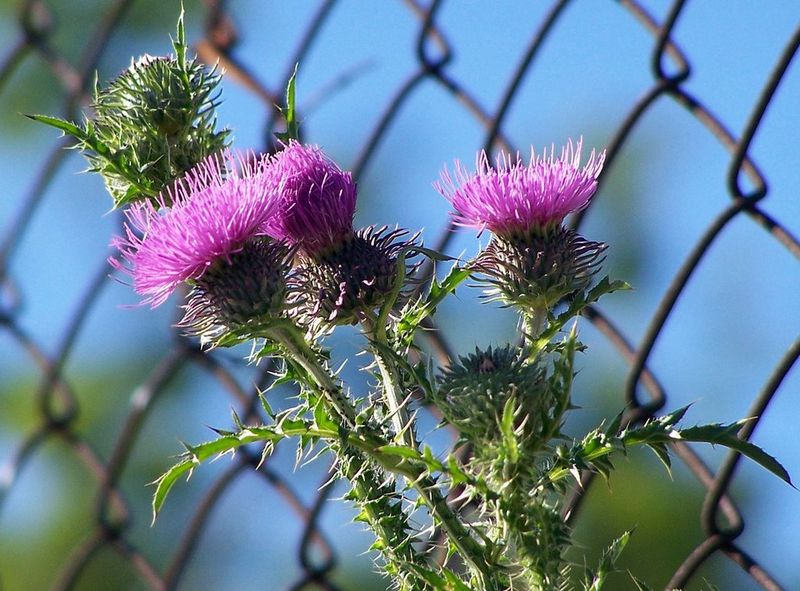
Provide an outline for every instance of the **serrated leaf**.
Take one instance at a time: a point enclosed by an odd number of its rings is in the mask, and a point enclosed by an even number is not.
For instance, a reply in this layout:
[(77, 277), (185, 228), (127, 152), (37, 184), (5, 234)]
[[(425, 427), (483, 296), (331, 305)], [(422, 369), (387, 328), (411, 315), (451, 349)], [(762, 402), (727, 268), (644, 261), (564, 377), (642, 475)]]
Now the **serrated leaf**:
[(445, 568), (441, 571), (444, 575), (445, 581), (446, 586), (443, 588), (449, 591), (471, 591), (471, 589), (456, 575), (450, 570)]
[(315, 425), (321, 430), (331, 431), (339, 433), (340, 428), (340, 424), (330, 418), (326, 405), (324, 405), (321, 400), (314, 406), (314, 415)]
[(686, 405), (667, 415), (657, 420), (667, 425), (674, 425), (681, 421), (684, 416), (691, 406), (692, 405)]
[(420, 457), (419, 452), (411, 447), (398, 445), (385, 445), (377, 448), (377, 451), (384, 454), (414, 459), (419, 459)]
[(599, 562), (596, 574), (588, 571), (586, 591), (601, 591), (608, 575), (616, 570), (616, 563), (630, 538), (631, 532), (626, 531), (609, 545), (604, 551)]
[(234, 424), (239, 431), (245, 429), (245, 425), (243, 423), (236, 410), (232, 408), (231, 410), (232, 418)]
[(653, 444), (649, 444), (648, 448), (652, 450), (657, 457), (666, 468), (667, 472), (671, 474), (671, 461), (670, 457), (669, 452), (665, 444), (659, 444), (655, 443)]
[(469, 481), (469, 476), (464, 472), (456, 458), (453, 455), (449, 456), (447, 461), (448, 473), (453, 484), (455, 486)]
[(728, 425), (706, 425), (679, 430), (680, 439), (685, 441), (702, 442), (720, 445), (733, 449), (754, 461), (780, 478), (790, 485), (794, 487), (790, 476), (784, 467), (779, 463), (777, 459), (767, 453), (757, 445), (736, 436), (743, 423), (740, 422)]
[(267, 427), (249, 427), (239, 433), (221, 436), (217, 439), (194, 446), (183, 444), (187, 451), (182, 460), (173, 466), (153, 483), (156, 487), (152, 502), (154, 522), (165, 501), (168, 494), (175, 483), (180, 476), (209, 458), (233, 451), (243, 445), (259, 441), (274, 442), (281, 439), (285, 436)]
[(440, 283), (434, 278), (431, 282), (428, 292), (425, 297), (406, 310), (398, 322), (398, 333), (401, 338), (408, 339), (425, 319), (434, 313), (439, 303), (450, 294), (454, 292), (459, 285), (470, 276), (470, 271), (455, 264)]
[(633, 582), (636, 586), (639, 591), (653, 591), (653, 589), (641, 580), (628, 571), (628, 574)]
[(193, 468), (196, 464), (191, 460), (185, 460), (173, 466), (153, 483), (156, 485), (156, 490), (153, 496), (152, 505), (152, 509), (153, 515), (151, 525), (153, 525), (171, 489), (177, 480), (185, 473)]
[(295, 64), (295, 67), (287, 85), (285, 100), (285, 107), (281, 111), (285, 119), (287, 128), (286, 132), (275, 134), (280, 140), (287, 143), (291, 140), (299, 140), (299, 125), (296, 118), (296, 109), (295, 105), (296, 95), (296, 80), (299, 64)]
[(181, 0), (179, 17), (177, 24), (176, 39), (173, 43), (173, 47), (175, 51), (177, 61), (181, 70), (186, 70), (186, 51), (187, 49), (185, 33), (185, 26), (184, 22), (185, 16), (183, 1)]
[(515, 397), (510, 397), (505, 403), (500, 425), (503, 444), (507, 457), (510, 462), (515, 463), (519, 461), (519, 448), (517, 438), (514, 431), (514, 424), (516, 420)]
[(618, 413), (605, 430), (605, 434), (610, 437), (618, 434), (620, 428), (624, 412)]
[(423, 449), (423, 459), (428, 468), (431, 472), (440, 471), (444, 470), (444, 466), (441, 461), (436, 458), (430, 446), (426, 444)]
[(50, 126), (60, 130), (66, 134), (83, 141), (87, 141), (89, 137), (86, 131), (73, 123), (60, 118), (39, 114), (26, 114), (25, 116), (33, 120)]
[(529, 356), (534, 359), (541, 351), (545, 349), (553, 338), (566, 324), (569, 320), (580, 314), (585, 307), (593, 303), (604, 295), (614, 291), (630, 289), (630, 285), (623, 281), (611, 281), (606, 275), (587, 292), (577, 293), (570, 302), (566, 310), (556, 317), (548, 314), (548, 320), (547, 327), (531, 345)]
[(264, 411), (269, 418), (273, 419), (275, 418), (275, 414), (271, 406), (268, 402), (266, 397), (265, 392), (258, 388), (257, 394), (258, 393), (259, 400), (261, 404)]

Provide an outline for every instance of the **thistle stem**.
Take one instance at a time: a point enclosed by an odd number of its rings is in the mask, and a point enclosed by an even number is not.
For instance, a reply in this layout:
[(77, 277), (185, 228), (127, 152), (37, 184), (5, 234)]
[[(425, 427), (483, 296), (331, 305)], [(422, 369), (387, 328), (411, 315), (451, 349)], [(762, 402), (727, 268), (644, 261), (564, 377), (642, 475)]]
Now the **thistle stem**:
[(343, 395), (341, 388), (336, 382), (327, 369), (320, 364), (317, 354), (308, 344), (295, 327), (282, 326), (271, 329), (267, 335), (282, 346), (291, 358), (295, 361), (311, 376), (323, 393), (330, 405), (344, 422), (346, 426), (351, 427), (355, 425), (355, 410), (352, 403)]
[(387, 494), (386, 484), (380, 484), (383, 479), (371, 466), (364, 464), (363, 451), (341, 447), (338, 451), (343, 460), (343, 472), (352, 485), (353, 497), (376, 536), (383, 544), (382, 553), (390, 564), (400, 572), (404, 572), (413, 577), (413, 586), (400, 585), (400, 589), (416, 589), (421, 591), (431, 589), (425, 581), (424, 572), (429, 568), (424, 556), (413, 547), (411, 538), (408, 533), (409, 527), (407, 516), (398, 505), (391, 504), (392, 494)]
[(547, 309), (544, 307), (540, 307), (535, 309), (531, 315), (527, 311), (522, 314), (522, 323), (523, 335), (525, 339), (532, 343), (535, 342), (542, 332), (547, 318)]
[[(432, 477), (421, 470), (402, 470), (403, 474), (448, 535), (450, 541), (481, 583), (481, 589), (488, 591), (499, 591), (502, 587), (495, 571), (485, 558), (485, 548), (471, 536), (468, 530), (437, 488), (437, 484)], [(344, 396), (339, 386), (329, 372), (320, 363), (317, 355), (294, 327), (282, 327), (270, 329), (269, 336), (284, 347), (286, 351), (311, 377), (323, 392), (328, 402), (348, 425), (355, 425), (355, 411), (352, 405)], [(384, 377), (391, 386), (393, 395), (397, 395), (398, 388), (388, 365), (384, 369), (388, 372)], [(413, 433), (409, 433), (410, 439), (413, 443)]]
[(404, 397), (399, 385), (398, 373), (384, 352), (389, 346), (384, 323), (380, 317), (376, 320), (372, 314), (365, 310), (361, 316), (361, 322), (366, 334), (371, 342), (371, 348), (378, 368), (381, 375), (384, 397), (397, 438), (403, 444), (416, 450), (418, 448), (414, 431), (409, 419)]

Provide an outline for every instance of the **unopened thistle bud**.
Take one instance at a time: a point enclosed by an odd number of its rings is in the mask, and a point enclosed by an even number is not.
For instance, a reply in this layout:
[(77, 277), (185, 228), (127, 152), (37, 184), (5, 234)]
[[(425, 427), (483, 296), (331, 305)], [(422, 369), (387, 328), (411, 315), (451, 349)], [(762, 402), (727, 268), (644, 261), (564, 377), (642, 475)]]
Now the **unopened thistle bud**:
[(541, 464), (538, 460), (549, 439), (558, 434), (561, 419), (556, 407), (562, 385), (552, 379), (541, 364), (529, 361), (523, 351), (508, 346), (481, 351), (459, 358), (458, 362), (440, 374), (434, 401), (448, 422), (458, 429), (464, 442), (471, 444), (473, 452), (471, 467), (479, 471), (489, 486), (499, 493), (497, 499), (484, 502), (481, 509), (484, 513), (494, 515), (511, 542), (510, 548), (524, 568), (513, 574), (514, 579), (524, 584), (520, 588), (543, 589), (556, 589), (563, 563), (563, 552), (569, 541), (569, 530), (557, 510), (548, 504), (548, 499), (538, 496), (536, 485)]
[(166, 203), (156, 198), (165, 193), (170, 184), (208, 156), (218, 152), (226, 146), (228, 130), (216, 131), (215, 111), (219, 98), (219, 74), (192, 59), (188, 59), (182, 15), (174, 45), (175, 55), (161, 57), (143, 56), (103, 89), (96, 88), (92, 103), (93, 117), (82, 126), (56, 118), (40, 115), (29, 115), (34, 119), (55, 127), (72, 136), (89, 161), (91, 171), (102, 175), (116, 208), (143, 200), (150, 200), (155, 204)]
[(528, 313), (549, 309), (570, 293), (585, 288), (598, 268), (605, 245), (585, 240), (576, 233), (562, 227), (563, 217), (586, 208), (597, 187), (597, 179), (604, 163), (604, 153), (597, 155), (593, 150), (586, 165), (580, 166), (582, 141), (574, 145), (571, 140), (556, 159), (554, 147), (538, 156), (532, 152), (529, 164), (505, 154), (498, 156), (495, 167), (491, 166), (484, 151), (479, 154), (475, 174), (470, 174), (457, 162), (454, 181), (446, 169), (442, 173), (441, 182), (435, 184), (436, 189), (451, 202), (454, 208), (453, 219), (456, 225), (490, 230), (494, 235), (489, 245), (474, 261), (473, 267), (491, 287), (490, 294)]
[(182, 63), (173, 56), (161, 57), (143, 56), (105, 88), (96, 92), (92, 106), (96, 114), (90, 128), (96, 141), (107, 149), (107, 153), (88, 152), (92, 170), (100, 172), (117, 207), (144, 198), (154, 198), (172, 182), (208, 156), (224, 148), (228, 130), (216, 132), (215, 109), (217, 105), (219, 76), (193, 60)]
[(501, 422), (508, 404), (512, 404), (521, 421), (525, 420), (525, 432), (534, 432), (540, 428), (543, 399), (543, 392), (546, 388), (545, 372), (539, 365), (526, 363), (526, 358), (519, 349), (507, 346), (500, 348), (476, 349), (475, 353), (460, 357), (456, 363), (442, 371), (439, 377), (434, 402), (444, 416), (446, 421), (456, 427), (467, 441), (475, 445), (476, 455), (492, 449), (497, 442)]

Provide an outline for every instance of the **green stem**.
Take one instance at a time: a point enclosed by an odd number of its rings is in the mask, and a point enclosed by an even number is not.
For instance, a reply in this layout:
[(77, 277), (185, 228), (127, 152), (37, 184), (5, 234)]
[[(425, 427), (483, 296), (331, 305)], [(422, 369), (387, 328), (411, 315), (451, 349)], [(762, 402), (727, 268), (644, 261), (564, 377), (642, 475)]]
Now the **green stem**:
[(535, 343), (538, 338), (542, 334), (547, 316), (547, 308), (543, 307), (534, 310), (532, 314), (525, 312), (522, 314), (523, 334), (525, 339), (531, 343)]
[(268, 332), (268, 336), (283, 347), (291, 358), (299, 364), (313, 379), (322, 391), (328, 402), (348, 427), (353, 427), (355, 423), (355, 410), (352, 403), (343, 395), (341, 388), (328, 371), (319, 362), (317, 354), (307, 343), (296, 327), (292, 326), (281, 326), (271, 328)]
[[(437, 519), (453, 544), (481, 582), (481, 589), (500, 589), (501, 587), (490, 564), (486, 561), (484, 547), (472, 537), (458, 515), (449, 505), (432, 477), (421, 470), (419, 474), (403, 474), (422, 499), (431, 512)], [(414, 450), (418, 450), (415, 434), (405, 406), (405, 398), (399, 383), (399, 371), (391, 359), (384, 352), (389, 346), (385, 328), (385, 319), (382, 314), (377, 320), (369, 312), (362, 315), (362, 324), (368, 337), (373, 341), (372, 351), (377, 365), (381, 374), (385, 398), (396, 433), (402, 444)]]
[[(405, 465), (400, 461), (389, 469), (405, 477), (439, 522), (458, 552), (481, 582), (481, 588), (490, 591), (498, 590), (502, 588), (496, 577), (494, 570), (486, 560), (484, 548), (470, 533), (436, 487), (436, 482), (421, 468)], [(339, 386), (329, 372), (319, 362), (317, 355), (295, 328), (282, 326), (271, 329), (269, 336), (284, 347), (289, 355), (302, 367), (306, 370), (324, 393), (326, 399), (341, 417), (351, 425), (355, 424), (355, 412), (352, 405), (343, 395)], [(392, 394), (396, 396), (398, 388), (388, 367), (384, 367), (388, 373), (383, 376), (390, 385)], [(370, 445), (364, 445), (363, 451), (370, 452)], [(380, 441), (383, 437), (376, 436), (370, 438)], [(413, 443), (413, 433), (409, 433), (410, 439)], [(376, 458), (386, 468), (386, 463)], [(378, 365), (385, 364), (384, 359)]]
[(408, 532), (410, 528), (407, 517), (400, 504), (392, 504), (394, 493), (393, 486), (382, 483), (383, 479), (370, 466), (364, 467), (363, 454), (359, 451), (340, 448), (338, 453), (344, 457), (344, 474), (352, 484), (352, 495), (374, 533), (382, 541), (383, 546), (380, 550), (390, 565), (400, 573), (405, 573), (413, 578), (413, 585), (408, 585), (409, 581), (401, 581), (401, 589), (427, 590), (432, 588), (425, 581), (424, 572), (430, 570), (425, 557), (415, 550)]
[(377, 319), (368, 311), (362, 311), (362, 325), (367, 336), (370, 340), (372, 352), (381, 375), (384, 397), (396, 435), (401, 443), (416, 450), (418, 449), (416, 439), (405, 404), (405, 398), (399, 386), (399, 377), (397, 369), (386, 356), (384, 352), (389, 346), (385, 326), (386, 318), (381, 314)]

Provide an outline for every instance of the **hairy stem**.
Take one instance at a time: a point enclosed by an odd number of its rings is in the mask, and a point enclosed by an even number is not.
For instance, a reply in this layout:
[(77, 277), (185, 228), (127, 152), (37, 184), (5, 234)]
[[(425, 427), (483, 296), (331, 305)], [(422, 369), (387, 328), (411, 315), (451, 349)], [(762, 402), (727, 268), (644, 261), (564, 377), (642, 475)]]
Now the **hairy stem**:
[[(448, 535), (451, 542), (475, 575), (481, 582), (481, 589), (492, 591), (501, 589), (496, 572), (486, 559), (484, 547), (471, 534), (459, 517), (448, 504), (433, 478), (420, 468), (403, 469), (398, 466), (392, 470), (406, 477), (410, 484)], [(281, 327), (270, 330), (270, 337), (283, 346), (288, 354), (306, 371), (323, 392), (326, 399), (336, 412), (350, 425), (355, 425), (355, 411), (352, 405), (343, 394), (339, 385), (327, 369), (322, 366), (316, 353), (305, 341), (295, 328)], [(395, 396), (399, 389), (397, 382), (386, 367), (387, 373), (383, 378), (388, 378)], [(378, 440), (383, 439), (378, 435), (370, 433)], [(369, 429), (368, 424), (359, 427)], [(413, 432), (409, 436), (413, 443)]]
[(361, 510), (361, 517), (366, 521), (381, 543), (380, 551), (387, 561), (386, 569), (389, 574), (395, 576), (401, 590), (415, 591), (432, 590), (422, 574), (430, 569), (424, 556), (414, 548), (408, 517), (394, 491), (393, 486), (381, 482), (382, 478), (373, 468), (366, 463), (362, 453), (353, 449), (342, 448), (338, 450), (343, 466), (343, 474), (351, 482), (352, 490), (349, 496)]
[(377, 319), (368, 311), (362, 311), (361, 322), (366, 335), (370, 340), (370, 347), (381, 376), (385, 403), (386, 403), (395, 433), (401, 443), (412, 448), (417, 449), (416, 437), (409, 419), (402, 390), (399, 385), (400, 381), (397, 369), (386, 356), (385, 351), (389, 347), (385, 325), (386, 319), (381, 315)]
[(343, 394), (341, 388), (330, 373), (319, 361), (317, 353), (310, 347), (296, 327), (283, 326), (274, 328), (269, 331), (269, 336), (283, 347), (291, 358), (301, 366), (311, 377), (320, 389), (331, 407), (339, 416), (347, 427), (355, 426), (355, 410), (353, 404)]

